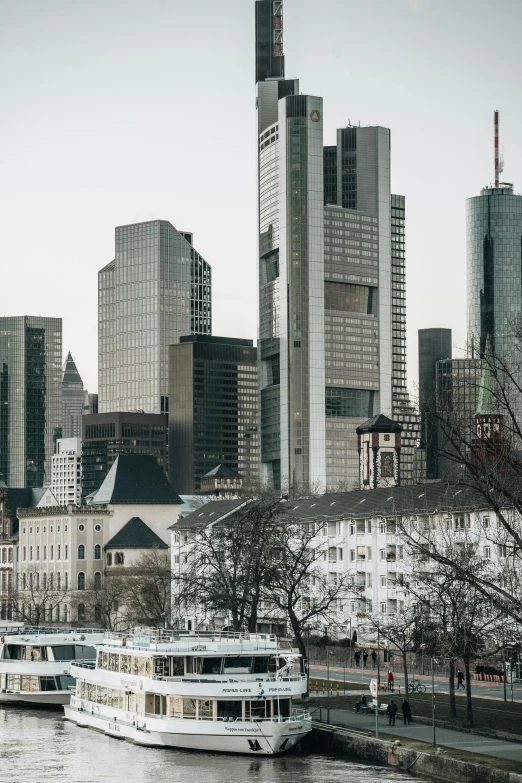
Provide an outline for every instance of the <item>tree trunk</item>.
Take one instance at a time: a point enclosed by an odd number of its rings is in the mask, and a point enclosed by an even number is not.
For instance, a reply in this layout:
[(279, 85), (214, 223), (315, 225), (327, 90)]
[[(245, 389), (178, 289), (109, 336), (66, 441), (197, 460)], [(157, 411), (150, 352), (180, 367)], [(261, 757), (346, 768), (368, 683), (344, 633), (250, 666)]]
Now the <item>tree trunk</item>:
[[(288, 612), (290, 621), (295, 639), (301, 656), (300, 663), (301, 673), (306, 674), (305, 668), (306, 652), (306, 648), (302, 633), (301, 625), (292, 607), (288, 606)], [(307, 680), (307, 691), (303, 694), (303, 698), (308, 698), (309, 695), (308, 690), (308, 678)]]
[(450, 710), (453, 717), (457, 716), (456, 704), (455, 687), (455, 659), (451, 657), (450, 662), (449, 685), (450, 690), (449, 694), (450, 698)]
[(404, 676), (404, 698), (407, 699), (408, 697), (408, 677), (407, 656), (407, 652), (406, 648), (403, 648), (402, 653), (403, 666)]
[(473, 710), (472, 701), (471, 686), (470, 667), (470, 663), (469, 656), (467, 653), (464, 657), (466, 684), (467, 710), (467, 725), (469, 728), (473, 727)]

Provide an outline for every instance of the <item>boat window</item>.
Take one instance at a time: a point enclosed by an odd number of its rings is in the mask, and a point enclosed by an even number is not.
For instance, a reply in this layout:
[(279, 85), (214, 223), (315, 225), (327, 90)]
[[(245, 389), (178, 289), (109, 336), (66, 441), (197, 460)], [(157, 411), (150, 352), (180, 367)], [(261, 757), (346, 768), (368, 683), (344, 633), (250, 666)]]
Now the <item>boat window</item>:
[(196, 699), (190, 698), (183, 698), (183, 716), (187, 718), (196, 718)]
[(21, 675), (21, 685), (20, 690), (25, 691), (40, 691), (39, 677), (32, 675)]
[(120, 672), (130, 674), (132, 667), (132, 660), (130, 655), (120, 655)]
[(182, 657), (174, 656), (170, 658), (170, 676), (183, 676), (185, 672), (184, 671), (184, 658)]
[(198, 719), (213, 719), (213, 700), (204, 700), (200, 699), (198, 702)]
[(41, 691), (56, 691), (56, 682), (54, 677), (45, 676), (47, 677), (41, 677)]
[(58, 690), (67, 690), (71, 687), (75, 685), (75, 679), (72, 677), (67, 675), (64, 675), (56, 677), (57, 682)]
[(176, 696), (169, 696), (169, 703), (168, 707), (169, 711), (169, 715), (172, 717), (183, 718), (183, 698)]
[(186, 668), (187, 674), (200, 674), (202, 666), (202, 660), (203, 659), (191, 656), (187, 656), (187, 666)]
[(260, 657), (254, 657), (253, 662), (253, 673), (268, 673), (268, 662), (269, 660), (267, 656), (262, 656)]
[(22, 649), (19, 645), (7, 645), (5, 649), (5, 657), (12, 660), (19, 660), (23, 658), (21, 653)]
[(281, 717), (290, 717), (292, 713), (291, 708), (291, 699), (279, 699), (274, 699), (274, 718), (277, 714)]
[(222, 701), (218, 700), (217, 705), (217, 714), (218, 718), (222, 718), (224, 720), (236, 720), (236, 718), (242, 718), (242, 701)]
[(270, 719), (271, 700), (257, 700), (253, 701), (245, 701), (245, 719), (248, 720), (261, 720)]
[(252, 667), (252, 656), (231, 656), (224, 658), (223, 674), (250, 674)]
[(202, 665), (201, 674), (221, 674), (222, 668), (222, 659), (219, 657), (213, 658), (207, 657), (202, 659)]
[(20, 690), (20, 674), (13, 674), (7, 673), (7, 690)]
[(53, 647), (54, 661), (69, 661), (74, 660), (75, 656), (75, 645), (57, 645)]

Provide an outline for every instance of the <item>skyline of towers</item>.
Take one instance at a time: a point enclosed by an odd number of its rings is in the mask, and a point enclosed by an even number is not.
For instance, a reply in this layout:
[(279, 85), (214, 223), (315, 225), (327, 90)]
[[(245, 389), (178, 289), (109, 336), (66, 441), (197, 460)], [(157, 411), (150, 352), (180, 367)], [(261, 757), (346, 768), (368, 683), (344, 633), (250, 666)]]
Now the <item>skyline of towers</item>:
[(358, 481), (357, 427), (379, 412), (403, 422), (406, 463), (402, 472), (405, 481), (412, 480), (418, 421), (406, 390), (404, 248), (404, 197), (392, 196), (390, 186), (390, 131), (381, 127), (349, 127), (337, 130), (336, 146), (324, 146), (322, 98), (299, 94), (299, 80), (285, 79), (282, 2), (256, 0), (256, 69), (259, 148), (258, 187), (259, 209), (259, 345), (261, 409), (260, 419), (262, 478), (280, 486), (354, 486)]
[(211, 267), (193, 247), (191, 232), (178, 232), (169, 221), (155, 220), (146, 222), (115, 227), (115, 259), (99, 271), (98, 306), (99, 412), (142, 411), (149, 413), (168, 413), (168, 348), (183, 335), (194, 333), (212, 334), (211, 301)]
[(41, 487), (51, 479), (51, 459), (54, 452), (56, 439), (60, 437), (62, 421), (62, 319), (36, 316), (0, 317), (0, 470), (8, 487), (28, 488)]

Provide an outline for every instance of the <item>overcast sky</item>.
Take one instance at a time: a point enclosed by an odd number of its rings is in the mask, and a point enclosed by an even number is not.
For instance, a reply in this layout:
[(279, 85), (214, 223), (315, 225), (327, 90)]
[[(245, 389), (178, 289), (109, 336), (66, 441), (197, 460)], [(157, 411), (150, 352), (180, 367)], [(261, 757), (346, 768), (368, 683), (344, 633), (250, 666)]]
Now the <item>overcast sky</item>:
[[(254, 69), (254, 0), (0, 0), (0, 85), (2, 108), (0, 126), (1, 314), (61, 316), (64, 322), (64, 353), (71, 350), (88, 390), (97, 390), (97, 271), (114, 257), (114, 226), (158, 218), (170, 220), (176, 228), (193, 232), (195, 247), (213, 266), (213, 333), (219, 335), (256, 338), (256, 137)], [(300, 77), (302, 91), (324, 97), (325, 143), (334, 143), (335, 129), (351, 122), (392, 128), (392, 190), (407, 197), (407, 302), (409, 386), (416, 387), (418, 328), (451, 327), (456, 347), (465, 342), (465, 201), (493, 179), (493, 110), (499, 108), (505, 168), (503, 178), (522, 190), (521, 0), (285, 0), (285, 50), (288, 76)]]

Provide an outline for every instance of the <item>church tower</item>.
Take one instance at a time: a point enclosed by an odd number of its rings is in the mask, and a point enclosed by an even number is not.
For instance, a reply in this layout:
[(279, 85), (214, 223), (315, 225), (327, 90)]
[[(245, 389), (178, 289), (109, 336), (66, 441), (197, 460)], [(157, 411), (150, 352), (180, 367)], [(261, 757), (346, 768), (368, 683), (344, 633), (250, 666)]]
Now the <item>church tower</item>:
[(402, 426), (381, 414), (366, 421), (356, 430), (358, 438), (360, 489), (371, 489), (396, 486), (400, 485), (400, 459)]

